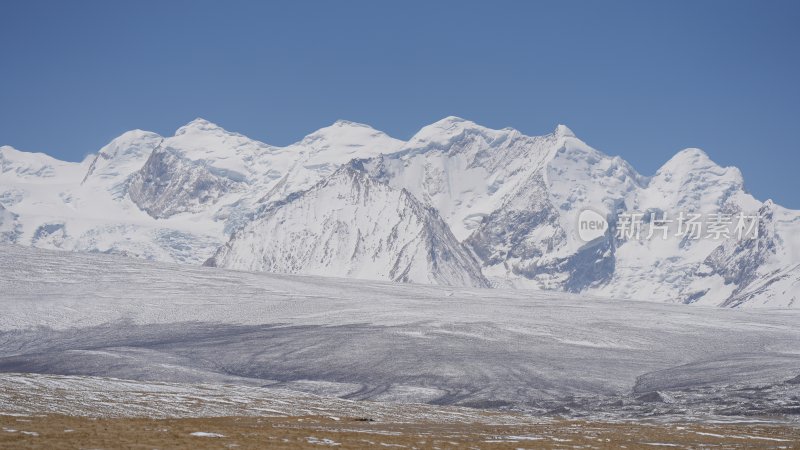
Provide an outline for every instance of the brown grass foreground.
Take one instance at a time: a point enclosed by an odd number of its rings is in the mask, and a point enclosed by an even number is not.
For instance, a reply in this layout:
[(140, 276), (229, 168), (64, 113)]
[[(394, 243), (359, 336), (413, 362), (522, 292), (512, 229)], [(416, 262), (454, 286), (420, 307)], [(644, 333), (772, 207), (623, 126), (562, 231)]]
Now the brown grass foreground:
[(688, 424), (610, 423), (575, 421), (560, 421), (523, 425), (392, 423), (373, 422), (366, 418), (337, 418), (313, 416), (295, 417), (232, 417), (165, 419), (119, 418), (94, 418), (63, 416), (0, 416), (0, 448), (95, 448), (118, 449), (188, 448), (195, 449), (218, 448), (254, 449), (343, 448), (470, 448), (493, 449), (540, 448), (655, 448), (667, 445), (682, 447), (767, 448), (800, 448), (800, 427), (759, 424)]

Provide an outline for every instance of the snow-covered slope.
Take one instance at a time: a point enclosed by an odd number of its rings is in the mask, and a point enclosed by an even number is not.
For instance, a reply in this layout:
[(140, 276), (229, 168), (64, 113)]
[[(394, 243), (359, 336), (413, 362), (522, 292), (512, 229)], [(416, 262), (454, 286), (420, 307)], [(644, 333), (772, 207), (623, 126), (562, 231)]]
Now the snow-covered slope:
[(483, 276), (477, 262), (456, 239), (434, 209), (423, 205), (405, 190), (394, 189), (371, 178), (367, 174), (345, 165), (331, 176), (305, 192), (268, 206), (259, 216), (232, 237), (206, 265), (243, 270), (309, 274), (368, 279), (460, 286), (488, 287), (489, 283)]
[(165, 138), (154, 133), (136, 130), (125, 133), (79, 164), (59, 161), (46, 155), (22, 152), (9, 147), (0, 147), (0, 204), (18, 219), (19, 229), (13, 235), (3, 232), (3, 241), (56, 249), (116, 253), (156, 260), (200, 264), (208, 258), (265, 203), (311, 187), (353, 157), (369, 157), (398, 148), (403, 143), (365, 125), (341, 121), (313, 133), (297, 143), (286, 147), (274, 147), (225, 130), (203, 119), (197, 119), (178, 129), (174, 136)]
[[(406, 143), (365, 125), (340, 120), (286, 147), (272, 146), (226, 130), (203, 119), (195, 119), (168, 138), (138, 130), (127, 132), (81, 163), (62, 162), (47, 156), (0, 147), (0, 239), (25, 245), (70, 250), (118, 253), (156, 260), (199, 264), (217, 253), (216, 263), (241, 269), (320, 274), (450, 284), (482, 285), (487, 278), (493, 285), (589, 293), (609, 297), (734, 306), (795, 306), (800, 295), (797, 272), (800, 256), (800, 213), (756, 200), (746, 192), (740, 170), (717, 165), (699, 149), (681, 150), (651, 177), (642, 176), (621, 158), (609, 156), (588, 146), (563, 124), (545, 136), (531, 137), (512, 129), (492, 130), (458, 117), (449, 117), (422, 129)], [(675, 232), (681, 214), (761, 215), (758, 240), (689, 238)], [(671, 223), (667, 239), (615, 236), (622, 214), (640, 213), (646, 226), (653, 216)], [(578, 219), (588, 209), (611, 224), (605, 234), (587, 243), (580, 237)], [(349, 189), (354, 186), (370, 186), (368, 194)], [(478, 260), (482, 274), (477, 274), (472, 259)]]
[[(608, 245), (585, 250), (574, 231), (578, 213), (587, 206), (609, 214), (640, 182), (641, 177), (621, 159), (605, 156), (578, 140), (568, 128), (560, 124), (552, 134), (530, 138), (513, 129), (491, 130), (462, 119), (450, 117), (425, 128), (412, 138), (402, 151), (366, 162), (365, 166), (372, 175), (395, 187), (407, 189), (439, 210), (453, 230), (483, 261), (485, 274), (498, 284), (551, 289), (581, 290), (585, 285), (605, 281), (613, 269), (602, 262)], [(593, 274), (589, 280), (587, 270)]]
[(118, 253), (150, 259), (198, 263), (202, 261), (202, 255), (210, 255), (218, 245), (224, 235), (203, 224), (156, 222), (136, 206), (128, 197), (128, 181), (133, 172), (139, 169), (162, 139), (156, 134), (133, 130), (118, 137), (94, 155), (90, 155), (81, 163), (62, 162), (43, 155), (16, 151), (7, 147), (2, 148), (3, 171), (0, 175), (0, 204), (17, 216), (19, 227), (15, 242), (39, 247), (71, 250)]
[[(615, 271), (608, 283), (597, 288), (596, 292), (606, 295), (623, 297), (645, 291), (655, 300), (696, 302), (708, 295), (703, 303), (722, 303), (737, 286), (746, 284), (750, 280), (729, 278), (726, 286), (703, 292), (692, 286), (703, 273), (703, 263), (719, 246), (726, 245), (724, 240), (703, 238), (689, 239), (677, 236), (677, 221), (681, 214), (687, 217), (698, 214), (707, 219), (719, 213), (730, 214), (758, 214), (760, 203), (746, 193), (740, 171), (733, 167), (723, 168), (711, 161), (705, 153), (697, 149), (687, 149), (678, 153), (633, 192), (625, 203), (627, 211), (642, 213), (644, 222), (649, 222), (650, 216), (671, 221), (666, 239), (657, 231), (651, 239), (616, 239), (615, 244)], [(647, 234), (643, 226), (642, 237)]]
[[(455, 234), (482, 260), (484, 274), (497, 285), (588, 292), (612, 297), (635, 298), (645, 291), (653, 300), (738, 305), (748, 302), (733, 299), (755, 280), (755, 276), (734, 275), (736, 262), (728, 261), (728, 266), (712, 268), (711, 274), (732, 273), (720, 281), (707, 276), (707, 259), (722, 251), (724, 241), (711, 239), (617, 239), (614, 232), (617, 218), (628, 212), (675, 220), (680, 214), (757, 214), (761, 204), (746, 192), (740, 170), (720, 167), (698, 148), (681, 151), (649, 178), (639, 174), (621, 158), (604, 155), (578, 139), (570, 129), (560, 124), (552, 134), (540, 137), (526, 137), (514, 129), (490, 130), (463, 119), (449, 117), (421, 130), (401, 151), (363, 162), (365, 169), (374, 177), (396, 188), (404, 188), (439, 210)], [(776, 273), (800, 261), (795, 243), (782, 244), (800, 231), (798, 212), (783, 210), (776, 237), (783, 249), (778, 254), (750, 261), (750, 272)], [(589, 209), (606, 218), (612, 225), (604, 238), (588, 243), (580, 239), (577, 228), (580, 212)], [(791, 285), (781, 292), (761, 291), (762, 302), (789, 306), (800, 291)], [(772, 216), (762, 211), (764, 226)], [(743, 258), (737, 248), (728, 252)]]
[[(790, 307), (800, 305), (800, 264), (796, 263), (798, 255), (797, 234), (800, 218), (795, 212), (779, 207), (769, 200), (757, 211), (760, 218), (758, 238), (745, 240), (729, 239), (710, 253), (702, 262), (687, 290), (689, 301), (710, 304), (717, 304), (721, 301), (723, 306), (769, 306)], [(793, 262), (787, 265), (786, 261)]]
[(285, 199), (290, 194), (307, 189), (351, 159), (369, 157), (396, 150), (402, 143), (365, 125), (342, 121), (316, 131), (295, 144), (285, 147), (274, 147), (225, 130), (218, 126), (202, 119), (196, 119), (178, 130), (174, 136), (164, 140), (130, 180), (130, 198), (143, 210), (156, 219), (167, 218), (183, 213), (199, 214), (214, 222), (224, 222), (226, 233), (230, 233), (245, 223), (261, 203)]
[(52, 184), (77, 177), (84, 171), (85, 163), (74, 163), (61, 161), (42, 153), (24, 152), (9, 146), (0, 146), (0, 179), (7, 182), (13, 181), (40, 184)]
[(350, 399), (514, 409), (579, 417), (674, 417), (684, 421), (697, 416), (743, 416), (796, 417), (800, 402), (800, 354), (800, 310), (769, 309), (749, 311), (635, 301), (625, 302), (552, 292), (417, 285), (323, 277), (257, 273), (143, 261), (111, 255), (82, 254), (0, 245), (0, 372), (26, 372), (188, 383), (204, 382), (295, 390)]
[(139, 130), (132, 130), (121, 135), (102, 148), (94, 158), (85, 175), (82, 184), (103, 184), (114, 189), (120, 196), (124, 194), (125, 182), (130, 175), (141, 168), (150, 155), (162, 142), (163, 138), (155, 133)]
[(256, 182), (269, 174), (268, 155), (274, 151), (270, 146), (235, 133), (230, 133), (218, 126), (202, 119), (197, 119), (177, 130), (174, 136), (164, 140), (139, 169), (131, 177), (129, 191), (131, 199), (143, 210), (156, 219), (171, 217), (184, 212), (197, 213), (209, 210), (221, 201), (239, 196), (247, 189), (247, 185)]

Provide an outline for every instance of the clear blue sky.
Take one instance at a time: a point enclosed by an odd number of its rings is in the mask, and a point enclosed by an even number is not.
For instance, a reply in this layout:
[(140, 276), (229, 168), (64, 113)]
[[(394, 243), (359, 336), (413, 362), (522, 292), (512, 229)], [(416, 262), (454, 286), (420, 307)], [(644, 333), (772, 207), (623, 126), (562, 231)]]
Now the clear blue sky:
[(398, 138), (408, 138), (422, 126), (448, 115), (458, 115), (491, 127), (514, 127), (528, 134), (543, 134), (564, 122), (593, 147), (626, 159), (648, 176), (680, 148), (702, 147), (720, 164), (741, 167), (751, 193), (800, 210), (800, 143), (800, 1), (584, 1), (580, 2), (352, 1), (74, 1), (3, 0), (0, 4), (0, 143), (76, 161), (128, 129), (139, 128), (167, 134), (198, 116), (265, 142), (284, 145), (340, 118), (367, 123)]

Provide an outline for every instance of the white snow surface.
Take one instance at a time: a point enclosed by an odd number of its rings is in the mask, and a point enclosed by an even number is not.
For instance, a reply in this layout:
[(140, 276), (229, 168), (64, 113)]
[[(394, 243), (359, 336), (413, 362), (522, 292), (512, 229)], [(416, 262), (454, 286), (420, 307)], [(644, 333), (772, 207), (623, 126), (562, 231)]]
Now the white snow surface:
[[(45, 248), (119, 254), (152, 260), (200, 265), (218, 254), (211, 262), (230, 268), (467, 286), (483, 285), (576, 292), (606, 297), (740, 307), (796, 307), (800, 298), (797, 270), (800, 259), (800, 212), (756, 200), (745, 190), (740, 170), (716, 165), (702, 150), (689, 148), (678, 153), (650, 177), (641, 175), (623, 160), (592, 149), (563, 124), (546, 136), (530, 137), (512, 129), (493, 130), (454, 116), (425, 127), (405, 143), (363, 124), (340, 120), (284, 148), (259, 142), (202, 119), (193, 120), (168, 138), (142, 130), (128, 131), (80, 163), (62, 162), (43, 154), (22, 152), (6, 146), (0, 149), (0, 241)], [(763, 231), (756, 249), (736, 240), (619, 240), (610, 235), (588, 245), (577, 236), (577, 216), (586, 208), (612, 219), (622, 212), (651, 212), (675, 219), (680, 212), (761, 214)], [(343, 165), (363, 173), (379, 184), (357, 206), (332, 178)], [(377, 205), (405, 197), (433, 210), (412, 215), (395, 206)], [(391, 218), (427, 217), (413, 226)], [(445, 248), (453, 258), (423, 253)]]
[(800, 311), (790, 309), (742, 310), (633, 301), (625, 302), (561, 293), (518, 290), (465, 288), (246, 272), (144, 261), (120, 256), (60, 252), (16, 246), (0, 246), (0, 372), (106, 377), (152, 382), (203, 383), (266, 387), (348, 399), (430, 403), (491, 408), (505, 407), (543, 414), (554, 409), (562, 413), (620, 416), (709, 414), (728, 416), (789, 415), (798, 408), (800, 365)]

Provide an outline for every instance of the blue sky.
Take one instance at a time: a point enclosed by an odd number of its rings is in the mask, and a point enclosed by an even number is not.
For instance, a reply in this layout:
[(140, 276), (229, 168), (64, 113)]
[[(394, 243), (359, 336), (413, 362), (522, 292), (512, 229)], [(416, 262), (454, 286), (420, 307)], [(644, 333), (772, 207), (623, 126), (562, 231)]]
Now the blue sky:
[(797, 135), (800, 117), (800, 1), (663, 1), (415, 2), (117, 1), (50, 2), (5, 0), (0, 3), (0, 142), (25, 150), (42, 151), (62, 159), (77, 160), (128, 129), (139, 128), (167, 134), (198, 116), (265, 142), (282, 146), (340, 118), (367, 123), (396, 137), (406, 139), (422, 126), (452, 114), (495, 128), (510, 126), (529, 134), (544, 134), (563, 122), (594, 148), (625, 158), (647, 176), (681, 148), (701, 147), (720, 164), (741, 167), (749, 190), (761, 199), (772, 198), (783, 205), (800, 209), (800, 146)]

